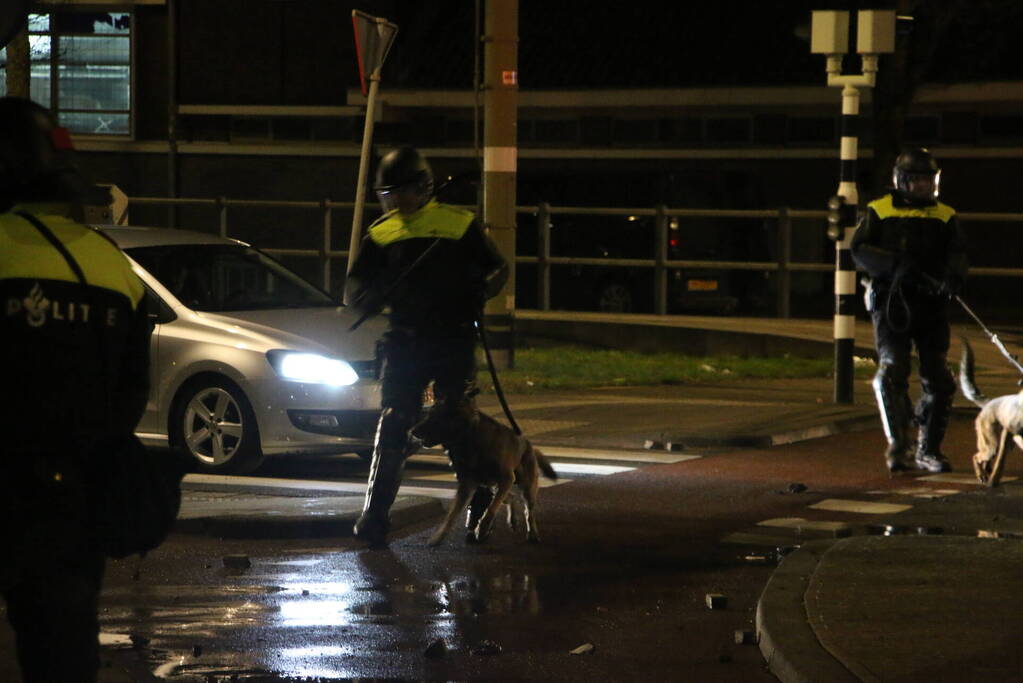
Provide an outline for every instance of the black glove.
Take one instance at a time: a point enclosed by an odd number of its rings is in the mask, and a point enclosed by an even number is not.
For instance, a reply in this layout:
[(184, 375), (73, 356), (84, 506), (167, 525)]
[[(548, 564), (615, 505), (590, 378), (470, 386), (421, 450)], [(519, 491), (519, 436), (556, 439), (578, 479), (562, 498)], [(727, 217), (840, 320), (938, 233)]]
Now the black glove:
[(940, 295), (950, 298), (955, 298), (961, 292), (963, 284), (962, 279), (951, 275), (946, 275), (940, 284), (938, 291)]

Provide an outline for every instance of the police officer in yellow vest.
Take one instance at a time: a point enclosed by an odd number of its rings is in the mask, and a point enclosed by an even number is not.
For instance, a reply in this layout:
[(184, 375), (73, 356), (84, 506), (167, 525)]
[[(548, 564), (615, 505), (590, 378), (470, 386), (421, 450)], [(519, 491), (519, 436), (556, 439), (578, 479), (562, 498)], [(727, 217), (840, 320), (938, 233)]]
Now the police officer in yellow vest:
[(476, 334), (474, 324), (486, 300), (496, 294), (507, 279), (507, 264), (471, 212), (438, 202), (434, 197), (434, 178), (427, 160), (415, 148), (403, 147), (386, 154), (378, 166), (375, 189), (386, 213), (369, 228), (345, 285), (355, 308), (369, 314), (389, 306), (389, 328), (383, 339), (382, 413), (379, 421), (364, 509), (354, 528), (355, 535), (375, 546), (384, 544), (389, 526), (388, 514), (400, 484), (404, 462), (410, 451), (409, 431), (419, 419), (424, 391), (432, 380), (438, 405), (455, 405), (475, 379)]
[[(912, 420), (920, 426), (914, 457), (916, 467), (932, 472), (947, 472), (951, 467), (940, 450), (956, 385), (945, 361), (950, 341), (948, 311), (949, 299), (960, 291), (967, 269), (965, 240), (953, 208), (939, 201), (940, 168), (927, 149), (917, 148), (900, 153), (893, 170), (894, 191), (868, 204), (867, 210), (851, 242), (852, 257), (868, 274), (867, 309), (872, 315), (879, 366), (873, 384), (888, 444), (885, 459), (890, 472), (908, 469), (913, 446), (909, 431)], [(911, 347), (916, 346), (922, 392), (914, 414), (908, 392)]]
[(105, 560), (91, 540), (89, 454), (92, 443), (133, 432), (147, 401), (150, 322), (146, 313), (143, 285), (120, 250), (103, 235), (73, 219), (87, 185), (71, 164), (68, 132), (55, 126), (49, 111), (25, 99), (0, 97), (0, 322), (0, 383), (6, 395), (0, 425), (4, 440), (0, 476), (0, 542), (5, 558), (0, 565), (0, 588), (16, 638), (17, 654), (25, 681), (95, 681), (99, 663), (97, 606)]

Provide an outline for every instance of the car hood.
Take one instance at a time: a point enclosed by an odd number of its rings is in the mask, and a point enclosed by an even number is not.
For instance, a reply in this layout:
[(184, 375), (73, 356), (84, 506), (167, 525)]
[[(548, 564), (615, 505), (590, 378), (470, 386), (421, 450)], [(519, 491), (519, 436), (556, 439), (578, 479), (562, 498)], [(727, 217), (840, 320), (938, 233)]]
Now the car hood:
[(359, 318), (354, 310), (343, 307), (316, 308), (237, 311), (223, 313), (204, 312), (197, 314), (202, 318), (220, 325), (236, 327), (261, 338), (266, 345), (299, 350), (317, 351), (348, 360), (374, 360), (376, 342), (384, 332), (385, 320), (379, 316), (364, 323), (352, 333), (348, 328)]

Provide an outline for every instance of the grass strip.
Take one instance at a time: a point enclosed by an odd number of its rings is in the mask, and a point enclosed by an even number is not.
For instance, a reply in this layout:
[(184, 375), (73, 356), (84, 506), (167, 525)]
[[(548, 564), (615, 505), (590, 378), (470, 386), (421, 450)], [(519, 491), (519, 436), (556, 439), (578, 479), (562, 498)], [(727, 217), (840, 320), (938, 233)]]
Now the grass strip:
[[(833, 359), (811, 359), (786, 356), (769, 358), (730, 356), (688, 356), (670, 353), (646, 354), (634, 352), (571, 347), (517, 349), (515, 353), (515, 369), (500, 370), (500, 380), (505, 391), (516, 393), (608, 386), (675, 385), (756, 378), (822, 378), (832, 376), (834, 367)], [(873, 360), (856, 358), (855, 371), (857, 377), (869, 377), (877, 370)], [(485, 365), (478, 374), (478, 383), (483, 392), (493, 392), (493, 384)]]

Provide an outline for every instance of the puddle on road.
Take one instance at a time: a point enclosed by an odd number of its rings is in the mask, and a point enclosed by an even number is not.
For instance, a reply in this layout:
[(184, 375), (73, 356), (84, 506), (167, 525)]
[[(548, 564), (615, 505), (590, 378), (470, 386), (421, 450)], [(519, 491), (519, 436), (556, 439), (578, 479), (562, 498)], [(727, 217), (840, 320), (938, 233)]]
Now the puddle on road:
[[(441, 638), (451, 648), (465, 648), (475, 633), (479, 616), (538, 615), (544, 610), (536, 576), (511, 572), (487, 576), (449, 576), (445, 580), (417, 581), (412, 572), (399, 563), (385, 567), (351, 567), (325, 570), (326, 564), (316, 559), (296, 558), (292, 561), (260, 562), (279, 571), (275, 574), (246, 575), (254, 584), (207, 585), (122, 588), (104, 594), (107, 601), (101, 618), (104, 631), (112, 634), (142, 632), (147, 636), (133, 647), (157, 677), (168, 680), (201, 681), (236, 676), (235, 680), (302, 680), (306, 678), (334, 680), (353, 678), (356, 658), (370, 656), (374, 652), (404, 652), (408, 641), (431, 643)], [(112, 638), (106, 649), (125, 648), (123, 638)], [(196, 645), (202, 649), (201, 658), (191, 653)]]

